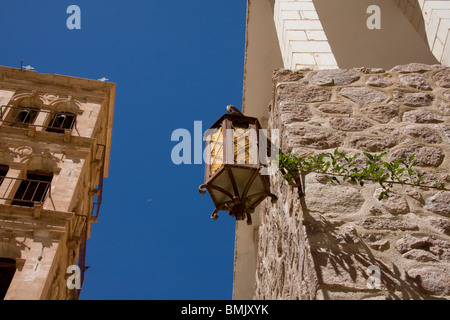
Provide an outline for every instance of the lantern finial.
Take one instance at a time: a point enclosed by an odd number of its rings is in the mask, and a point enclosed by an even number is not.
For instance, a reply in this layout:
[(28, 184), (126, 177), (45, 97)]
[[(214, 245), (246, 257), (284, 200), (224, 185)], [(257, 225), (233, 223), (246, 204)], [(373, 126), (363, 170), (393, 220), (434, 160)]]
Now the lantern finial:
[(227, 108), (228, 113), (231, 114), (236, 114), (243, 115), (241, 111), (234, 106), (232, 105), (228, 105)]

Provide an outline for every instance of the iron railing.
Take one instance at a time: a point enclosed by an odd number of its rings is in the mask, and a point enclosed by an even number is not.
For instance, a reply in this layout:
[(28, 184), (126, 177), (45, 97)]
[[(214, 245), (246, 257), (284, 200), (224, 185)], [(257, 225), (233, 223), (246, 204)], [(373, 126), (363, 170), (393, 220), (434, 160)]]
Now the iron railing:
[(36, 180), (32, 179), (21, 178), (1, 177), (0, 188), (0, 199), (5, 200), (11, 205), (25, 206), (32, 207), (36, 204), (40, 204), (44, 203), (48, 196), (51, 197), (51, 182), (49, 181)]
[[(31, 126), (43, 128), (45, 131), (52, 132), (63, 133), (67, 130), (73, 130), (76, 125), (76, 115), (68, 112), (55, 112), (47, 110), (38, 109), (38, 108), (2, 105), (0, 108), (0, 120), (2, 125), (6, 125), (11, 127), (27, 129)], [(41, 124), (34, 124), (40, 113), (47, 114), (45, 122), (49, 122), (47, 125)]]

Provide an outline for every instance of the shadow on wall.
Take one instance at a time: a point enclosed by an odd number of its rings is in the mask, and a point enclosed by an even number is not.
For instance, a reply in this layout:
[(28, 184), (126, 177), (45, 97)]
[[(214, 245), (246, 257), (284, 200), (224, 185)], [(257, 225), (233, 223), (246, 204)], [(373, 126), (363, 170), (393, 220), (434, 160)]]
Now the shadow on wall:
[[(313, 0), (315, 6), (325, 32), (339, 67), (345, 69), (357, 67), (380, 67), (388, 70), (395, 66), (415, 62), (430, 64), (439, 63), (420, 34), (424, 34), (424, 30), (417, 31), (400, 10), (393, 0)], [(368, 29), (367, 22), (372, 15), (367, 13), (367, 8), (372, 5), (377, 5), (380, 9), (380, 29)], [(422, 23), (420, 28), (424, 28)]]
[[(366, 244), (365, 240), (352, 228), (342, 228), (344, 221), (330, 220), (323, 216), (313, 217), (308, 208), (304, 198), (299, 198), (304, 217), (304, 223), (319, 286), (323, 295), (321, 298), (326, 300), (335, 299), (337, 294), (342, 293), (347, 299), (353, 299), (347, 294), (356, 293), (362, 294), (366, 293), (367, 297), (382, 296), (386, 299), (399, 300), (411, 299), (418, 300), (431, 298), (420, 289), (420, 281), (402, 273), (397, 265), (393, 263), (390, 266), (373, 255), (372, 251)], [(368, 267), (378, 266), (380, 273), (378, 291), (367, 287), (368, 277)]]

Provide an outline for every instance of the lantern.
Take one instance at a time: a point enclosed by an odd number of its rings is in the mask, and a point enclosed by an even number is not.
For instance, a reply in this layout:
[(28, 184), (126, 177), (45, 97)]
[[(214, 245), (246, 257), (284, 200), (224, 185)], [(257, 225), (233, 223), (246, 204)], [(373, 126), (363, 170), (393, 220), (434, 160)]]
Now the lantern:
[(271, 197), (273, 202), (277, 200), (276, 196), (270, 192), (269, 180), (267, 175), (262, 175), (260, 170), (264, 167), (261, 163), (261, 145), (265, 145), (264, 157), (267, 151), (267, 143), (260, 143), (260, 139), (268, 139), (260, 135), (260, 126), (258, 118), (244, 116), (235, 106), (227, 106), (228, 113), (219, 118), (205, 134), (206, 147), (205, 152), (205, 183), (199, 187), (199, 192), (204, 194), (208, 191), (215, 205), (211, 218), (217, 220), (219, 211), (229, 211), (230, 216), (235, 217), (237, 221), (247, 219), (248, 224), (252, 224), (251, 215), (257, 206), (267, 197)]

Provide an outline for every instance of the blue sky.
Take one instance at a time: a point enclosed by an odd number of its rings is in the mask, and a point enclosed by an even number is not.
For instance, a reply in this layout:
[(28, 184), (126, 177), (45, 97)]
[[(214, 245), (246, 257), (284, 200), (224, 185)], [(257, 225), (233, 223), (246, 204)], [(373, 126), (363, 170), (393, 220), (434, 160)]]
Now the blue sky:
[[(60, 74), (97, 80), (104, 77), (117, 84), (110, 171), (104, 183), (104, 195), (98, 223), (93, 226), (92, 235), (88, 242), (86, 264), (92, 266), (86, 273), (81, 299), (165, 299), (169, 300), (192, 299), (216, 300), (232, 298), (235, 221), (224, 212), (216, 222), (209, 218), (214, 206), (208, 194), (202, 195), (197, 192), (204, 179), (204, 165), (174, 165), (171, 160), (171, 150), (178, 143), (170, 141), (174, 129), (183, 128), (193, 133), (195, 121), (203, 121), (203, 131), (225, 112), (228, 104), (241, 108), (244, 60), (246, 1), (186, 0), (120, 0), (71, 1), (55, 0), (37, 1), (35, 0), (1, 1), (0, 33), (2, 41), (0, 53), (0, 65), (19, 68), (21, 59), (40, 73)], [(70, 30), (66, 28), (67, 7), (74, 4), (81, 8), (81, 30)]]

